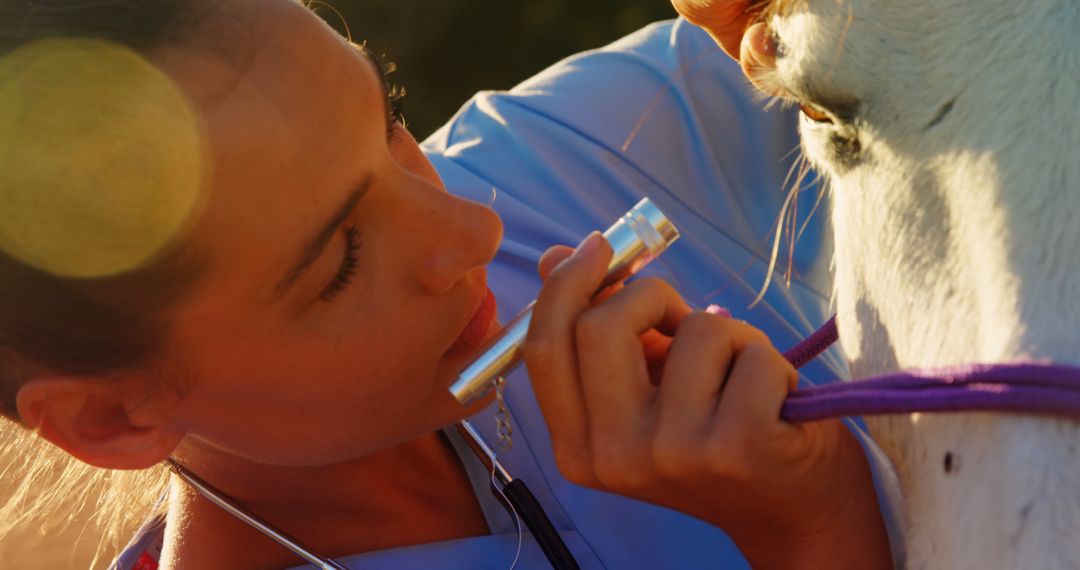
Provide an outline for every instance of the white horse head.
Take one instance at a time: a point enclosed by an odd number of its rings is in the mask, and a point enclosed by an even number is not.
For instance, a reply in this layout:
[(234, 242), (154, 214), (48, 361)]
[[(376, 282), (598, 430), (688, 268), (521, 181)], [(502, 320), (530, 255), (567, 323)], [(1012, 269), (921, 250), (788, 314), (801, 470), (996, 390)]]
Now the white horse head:
[[(1080, 5), (1073, 0), (807, 0), (785, 3), (768, 21), (777, 44), (777, 70), (766, 79), (812, 109), (800, 120), (805, 154), (829, 179), (834, 205), (836, 300), (842, 345), (855, 378), (906, 368), (1035, 360), (1080, 365)], [(1042, 418), (980, 413), (902, 416), (869, 420), (872, 432), (897, 467), (904, 496), (903, 515), (908, 565), (915, 568), (1075, 568), (1080, 561), (1080, 423)]]

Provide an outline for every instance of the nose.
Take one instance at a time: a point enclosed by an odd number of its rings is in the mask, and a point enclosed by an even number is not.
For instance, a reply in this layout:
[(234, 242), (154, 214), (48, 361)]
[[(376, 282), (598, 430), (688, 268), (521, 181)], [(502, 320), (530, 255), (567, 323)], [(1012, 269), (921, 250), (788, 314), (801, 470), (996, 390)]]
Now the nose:
[(433, 190), (436, 194), (428, 246), (428, 254), (420, 261), (417, 278), (422, 288), (433, 293), (442, 293), (452, 288), (462, 279), (474, 273), (475, 269), (485, 266), (494, 258), (502, 238), (503, 230), (501, 220), (493, 210), (483, 205), (457, 197), (440, 190)]

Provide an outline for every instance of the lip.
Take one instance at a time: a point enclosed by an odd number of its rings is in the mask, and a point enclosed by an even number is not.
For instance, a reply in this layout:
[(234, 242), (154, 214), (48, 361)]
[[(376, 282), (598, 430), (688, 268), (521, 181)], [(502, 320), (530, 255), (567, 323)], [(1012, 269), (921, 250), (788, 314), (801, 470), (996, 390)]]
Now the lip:
[(497, 326), (497, 302), (491, 290), (485, 287), (483, 297), (473, 315), (449, 350), (448, 354), (470, 353), (481, 347), (491, 336), (491, 332)]

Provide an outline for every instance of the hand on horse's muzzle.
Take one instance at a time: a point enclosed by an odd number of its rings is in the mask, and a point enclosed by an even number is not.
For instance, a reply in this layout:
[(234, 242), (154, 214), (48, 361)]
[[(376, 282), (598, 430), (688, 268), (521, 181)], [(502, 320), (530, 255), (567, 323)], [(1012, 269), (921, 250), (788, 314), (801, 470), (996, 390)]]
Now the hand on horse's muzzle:
[(760, 11), (761, 2), (753, 2), (749, 0), (672, 0), (672, 4), (676, 11), (690, 22), (706, 30), (729, 55), (735, 59), (739, 59), (740, 51), (740, 42), (745, 31)]
[(672, 0), (672, 4), (677, 11), (690, 22), (708, 32), (728, 55), (740, 62), (743, 72), (758, 89), (769, 96), (783, 96), (767, 80), (775, 69), (776, 43), (766, 22), (755, 22), (766, 3), (743, 0)]

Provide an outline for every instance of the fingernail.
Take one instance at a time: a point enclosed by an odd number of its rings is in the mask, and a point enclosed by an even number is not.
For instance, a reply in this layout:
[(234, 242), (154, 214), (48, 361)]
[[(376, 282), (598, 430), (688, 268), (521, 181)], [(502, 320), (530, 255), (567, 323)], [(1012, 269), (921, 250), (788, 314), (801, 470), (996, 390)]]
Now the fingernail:
[(705, 312), (711, 314), (720, 316), (726, 318), (731, 318), (731, 313), (725, 308), (719, 306), (719, 305), (712, 304), (705, 308)]
[(588, 255), (598, 250), (603, 240), (602, 236), (599, 231), (594, 231), (585, 237), (577, 247), (574, 256), (583, 255)]

